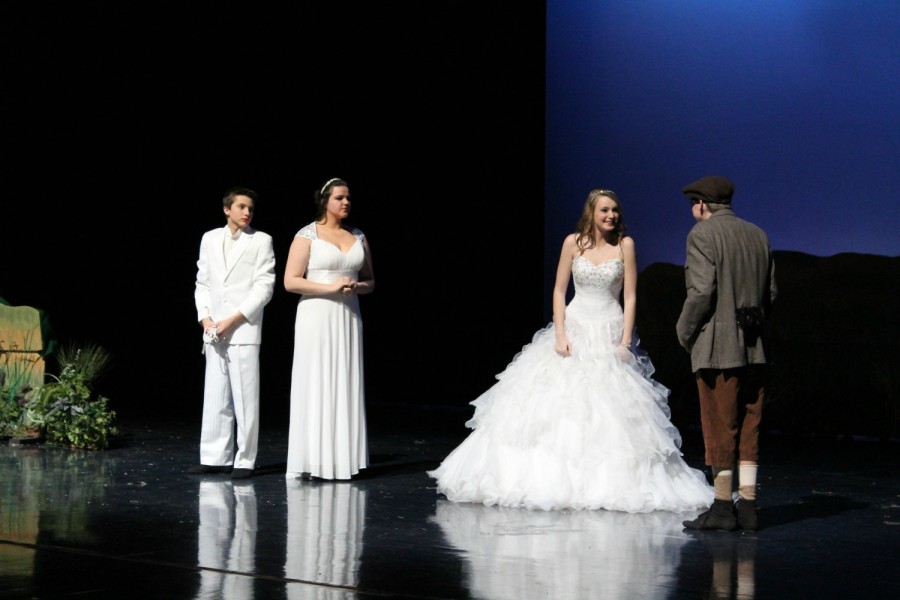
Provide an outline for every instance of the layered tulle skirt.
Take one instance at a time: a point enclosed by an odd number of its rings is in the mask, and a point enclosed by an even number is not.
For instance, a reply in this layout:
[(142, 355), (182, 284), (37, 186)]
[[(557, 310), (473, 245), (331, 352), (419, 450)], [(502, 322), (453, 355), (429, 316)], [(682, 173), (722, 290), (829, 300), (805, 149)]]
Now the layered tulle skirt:
[(622, 330), (621, 313), (598, 318), (596, 306), (579, 306), (574, 300), (566, 310), (566, 328), (574, 353), (565, 358), (556, 354), (553, 324), (540, 330), (497, 378), (497, 383), (471, 403), (476, 411), (466, 425), (474, 431), (429, 475), (437, 480), (437, 491), (452, 501), (546, 510), (567, 509), (607, 509), (637, 513), (663, 510), (680, 512), (707, 508), (713, 501), (713, 490), (700, 470), (689, 467), (682, 457), (680, 433), (671, 422), (667, 400), (669, 389), (652, 379), (652, 361), (636, 346), (624, 351), (619, 345)]

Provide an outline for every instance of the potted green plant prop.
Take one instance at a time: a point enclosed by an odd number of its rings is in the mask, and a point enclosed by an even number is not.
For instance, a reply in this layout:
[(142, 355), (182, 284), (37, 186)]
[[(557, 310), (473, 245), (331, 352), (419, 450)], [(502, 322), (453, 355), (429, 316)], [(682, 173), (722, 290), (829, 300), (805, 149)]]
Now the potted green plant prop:
[(61, 370), (59, 377), (47, 374), (52, 381), (43, 384), (32, 390), (26, 403), (27, 417), (30, 422), (40, 427), (47, 444), (89, 449), (104, 449), (108, 447), (110, 437), (119, 433), (115, 423), (116, 413), (108, 407), (108, 399), (93, 392), (92, 385), (108, 366), (110, 357), (107, 351), (97, 345), (89, 345), (82, 349), (64, 345), (59, 347), (58, 360)]

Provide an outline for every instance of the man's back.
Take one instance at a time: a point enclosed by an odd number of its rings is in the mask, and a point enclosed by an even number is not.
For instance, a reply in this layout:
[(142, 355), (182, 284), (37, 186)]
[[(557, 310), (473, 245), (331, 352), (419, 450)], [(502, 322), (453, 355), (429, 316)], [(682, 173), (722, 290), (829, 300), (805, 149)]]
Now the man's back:
[(760, 227), (736, 216), (732, 208), (720, 208), (694, 225), (688, 236), (685, 268), (686, 300), (678, 326), (679, 336), (690, 341), (693, 371), (703, 368), (725, 369), (766, 362), (762, 337), (742, 328), (739, 323), (739, 309), (759, 309), (760, 320), (767, 314), (777, 292), (774, 275), (774, 263), (768, 237)]

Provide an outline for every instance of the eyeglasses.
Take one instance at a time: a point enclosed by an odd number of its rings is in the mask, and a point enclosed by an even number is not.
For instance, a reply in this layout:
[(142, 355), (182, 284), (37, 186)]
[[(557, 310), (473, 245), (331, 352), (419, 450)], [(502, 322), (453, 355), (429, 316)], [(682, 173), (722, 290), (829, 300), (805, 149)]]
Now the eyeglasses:
[(691, 206), (693, 206), (699, 203), (700, 203), (704, 201), (700, 199), (695, 197), (691, 197), (689, 201)]

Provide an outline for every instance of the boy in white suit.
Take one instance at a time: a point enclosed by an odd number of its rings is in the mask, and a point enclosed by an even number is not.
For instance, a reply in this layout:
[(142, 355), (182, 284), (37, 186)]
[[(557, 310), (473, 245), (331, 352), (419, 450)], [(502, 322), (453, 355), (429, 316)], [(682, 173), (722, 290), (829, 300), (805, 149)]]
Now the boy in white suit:
[(200, 463), (187, 471), (194, 474), (229, 473), (234, 480), (253, 476), (258, 446), (259, 420), (259, 358), (264, 308), (272, 298), (275, 279), (275, 257), (271, 235), (250, 228), (257, 197), (256, 191), (235, 186), (226, 192), (222, 202), (227, 225), (204, 233), (201, 241), (195, 290), (195, 301), (198, 320), (203, 329), (206, 363), (200, 449)]

